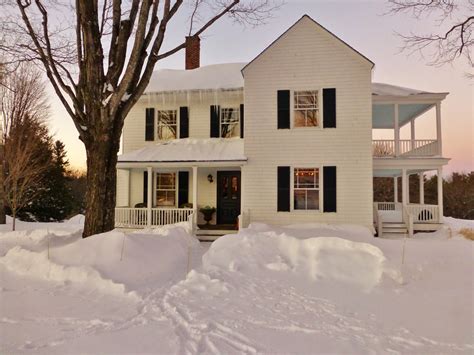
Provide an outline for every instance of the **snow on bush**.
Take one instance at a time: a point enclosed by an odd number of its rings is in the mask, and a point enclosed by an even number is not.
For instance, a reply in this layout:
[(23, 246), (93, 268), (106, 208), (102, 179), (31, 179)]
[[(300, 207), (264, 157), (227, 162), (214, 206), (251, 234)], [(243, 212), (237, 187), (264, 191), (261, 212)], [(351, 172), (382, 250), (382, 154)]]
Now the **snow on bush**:
[(249, 232), (236, 235), (231, 235), (223, 237), (214, 242), (203, 258), (204, 269), (210, 272), (222, 270), (247, 274), (258, 274), (267, 271), (293, 274), (315, 282), (320, 281), (339, 282), (356, 286), (368, 291), (379, 283), (385, 270), (384, 266), (385, 258), (381, 250), (375, 246), (367, 243), (356, 242), (336, 237), (316, 237), (304, 239), (300, 239), (284, 234), (280, 234), (273, 232)]

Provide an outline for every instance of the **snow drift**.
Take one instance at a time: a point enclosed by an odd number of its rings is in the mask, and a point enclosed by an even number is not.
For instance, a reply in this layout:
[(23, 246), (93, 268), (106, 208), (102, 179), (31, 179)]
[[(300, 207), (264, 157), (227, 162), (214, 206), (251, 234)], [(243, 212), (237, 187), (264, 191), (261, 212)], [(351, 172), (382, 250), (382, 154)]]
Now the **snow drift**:
[(225, 236), (217, 240), (203, 257), (203, 265), (205, 270), (212, 272), (222, 270), (247, 274), (258, 274), (264, 271), (283, 273), (291, 273), (314, 282), (334, 282), (352, 285), (365, 290), (370, 290), (379, 283), (384, 272), (385, 257), (381, 250), (373, 245), (366, 243), (356, 242), (336, 237), (316, 237), (305, 239), (300, 239), (284, 234), (278, 234), (274, 232), (252, 233)]

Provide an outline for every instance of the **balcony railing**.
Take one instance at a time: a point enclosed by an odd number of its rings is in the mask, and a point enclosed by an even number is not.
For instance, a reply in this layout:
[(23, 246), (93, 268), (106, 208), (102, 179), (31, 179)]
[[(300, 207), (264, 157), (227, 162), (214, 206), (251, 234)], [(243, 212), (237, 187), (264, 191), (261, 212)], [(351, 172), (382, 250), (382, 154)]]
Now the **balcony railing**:
[(412, 157), (434, 156), (439, 155), (439, 146), (437, 140), (399, 140), (398, 142), (394, 140), (373, 140), (372, 144), (373, 154), (374, 157)]
[(115, 226), (125, 228), (144, 228), (148, 226), (158, 226), (188, 221), (193, 212), (193, 209), (187, 208), (151, 208), (151, 224), (148, 223), (148, 212), (147, 208), (139, 208), (119, 207), (115, 209)]

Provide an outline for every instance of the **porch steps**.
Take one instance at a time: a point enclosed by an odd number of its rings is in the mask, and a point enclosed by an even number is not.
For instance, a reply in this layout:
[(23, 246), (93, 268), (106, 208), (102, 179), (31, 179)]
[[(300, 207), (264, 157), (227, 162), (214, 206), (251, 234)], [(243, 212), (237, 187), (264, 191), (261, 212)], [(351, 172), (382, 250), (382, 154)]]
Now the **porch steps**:
[(383, 236), (385, 237), (396, 236), (402, 236), (408, 234), (408, 230), (406, 224), (402, 222), (383, 222), (382, 225)]
[(196, 232), (196, 237), (201, 241), (207, 242), (212, 241), (214, 241), (220, 237), (229, 234), (235, 234), (239, 231), (235, 230), (220, 230), (214, 229), (216, 230), (202, 229), (198, 229)]

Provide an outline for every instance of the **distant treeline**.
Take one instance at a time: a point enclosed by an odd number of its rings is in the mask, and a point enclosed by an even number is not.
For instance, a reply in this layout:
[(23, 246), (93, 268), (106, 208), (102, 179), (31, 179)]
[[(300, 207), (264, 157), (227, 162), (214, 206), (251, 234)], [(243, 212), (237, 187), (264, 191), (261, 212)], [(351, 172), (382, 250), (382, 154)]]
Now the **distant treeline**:
[[(450, 177), (443, 179), (443, 194), (444, 216), (446, 216), (463, 219), (469, 219), (474, 220), (474, 172), (468, 173), (453, 173)], [(381, 202), (389, 202), (394, 201), (394, 189), (393, 178), (381, 178), (374, 178), (374, 201)], [(435, 175), (428, 178), (424, 176), (424, 198), (426, 204), (437, 204), (437, 176)], [(419, 179), (418, 175), (411, 175), (409, 181), (409, 185), (410, 203), (419, 203)], [(398, 179), (398, 201), (401, 201), (401, 196), (402, 190), (401, 183), (401, 179)]]

